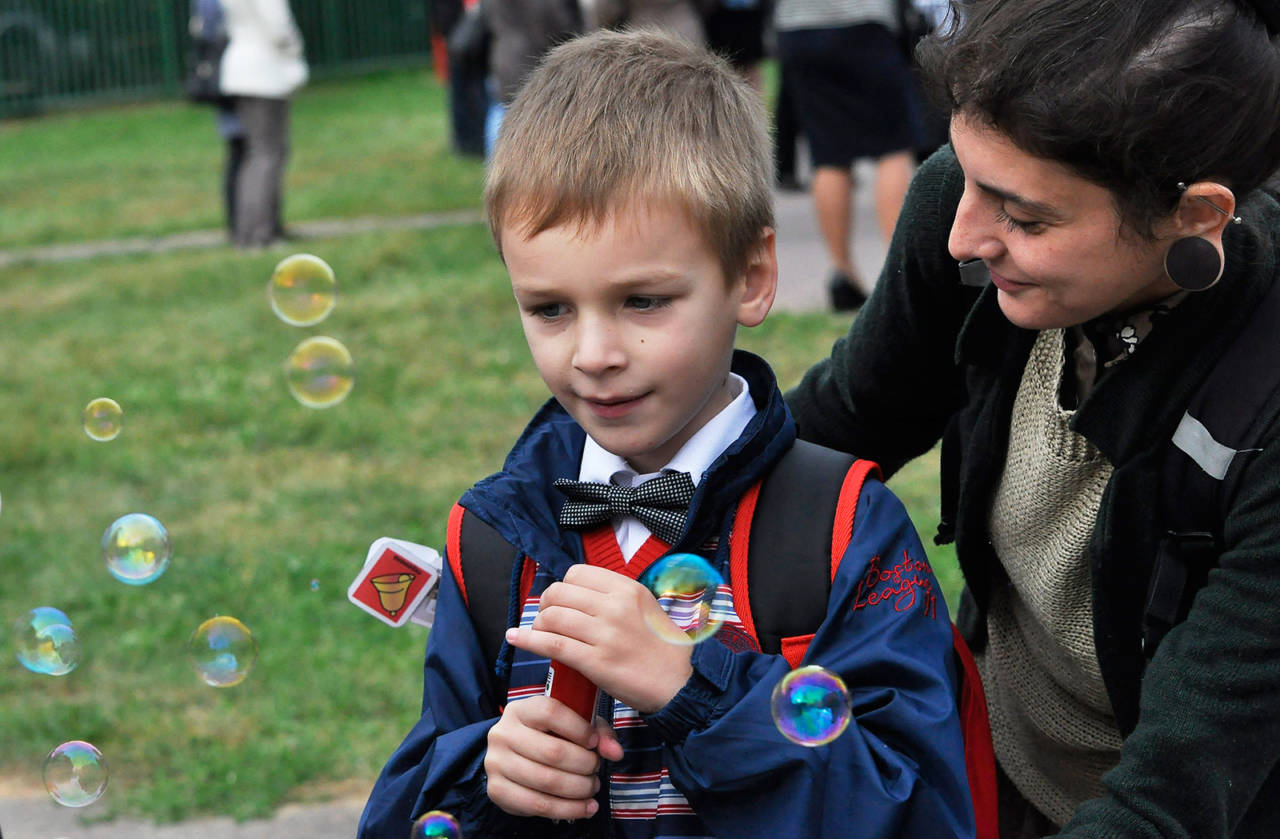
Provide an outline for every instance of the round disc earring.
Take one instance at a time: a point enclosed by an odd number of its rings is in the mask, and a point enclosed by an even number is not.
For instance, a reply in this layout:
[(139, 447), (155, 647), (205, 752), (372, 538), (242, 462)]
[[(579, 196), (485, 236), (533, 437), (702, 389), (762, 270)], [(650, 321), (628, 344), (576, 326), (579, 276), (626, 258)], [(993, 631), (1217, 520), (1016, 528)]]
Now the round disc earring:
[(1223, 262), (1214, 245), (1205, 238), (1192, 236), (1179, 239), (1172, 244), (1166, 253), (1164, 263), (1166, 273), (1174, 283), (1183, 289), (1191, 291), (1201, 291), (1210, 288), (1220, 279), (1223, 271)]

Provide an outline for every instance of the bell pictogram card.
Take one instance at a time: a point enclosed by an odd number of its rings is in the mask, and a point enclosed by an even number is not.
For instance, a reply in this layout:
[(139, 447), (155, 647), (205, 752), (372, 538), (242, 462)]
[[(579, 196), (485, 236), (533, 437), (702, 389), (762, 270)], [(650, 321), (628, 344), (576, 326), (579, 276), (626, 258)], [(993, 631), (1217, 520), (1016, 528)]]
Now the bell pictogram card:
[(348, 589), (348, 599), (357, 606), (391, 626), (400, 627), (410, 620), (429, 626), (434, 615), (434, 597), (430, 598), (428, 614), (418, 614), (438, 582), (442, 566), (440, 554), (432, 548), (405, 541), (384, 537), (375, 541), (370, 549), (363, 567)]

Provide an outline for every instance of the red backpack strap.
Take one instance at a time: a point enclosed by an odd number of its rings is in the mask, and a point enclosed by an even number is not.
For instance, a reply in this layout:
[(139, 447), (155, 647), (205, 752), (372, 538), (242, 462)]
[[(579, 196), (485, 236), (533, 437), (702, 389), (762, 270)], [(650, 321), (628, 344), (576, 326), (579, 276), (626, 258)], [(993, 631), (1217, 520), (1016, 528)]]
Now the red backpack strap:
[(840, 563), (851, 541), (854, 521), (861, 492), (868, 477), (882, 481), (882, 474), (879, 465), (873, 461), (858, 459), (847, 471), (839, 495), (832, 529), (830, 577), (833, 582), (837, 574)]
[(958, 704), (964, 740), (966, 769), (974, 809), (977, 839), (998, 839), (998, 796), (996, 784), (996, 765), (985, 696), (977, 666), (967, 643), (953, 624), (953, 642), (958, 664), (959, 690)]
[(459, 504), (455, 504), (450, 511), (447, 522), (446, 535), (446, 557), (449, 564), (454, 578), (461, 592), (465, 605), (469, 605), (461, 558), (461, 528), (465, 509)]
[(730, 537), (730, 585), (734, 595), (734, 609), (746, 632), (759, 643), (751, 602), (749, 583), (749, 550), (751, 529), (762, 482), (757, 481), (740, 499), (736, 509)]

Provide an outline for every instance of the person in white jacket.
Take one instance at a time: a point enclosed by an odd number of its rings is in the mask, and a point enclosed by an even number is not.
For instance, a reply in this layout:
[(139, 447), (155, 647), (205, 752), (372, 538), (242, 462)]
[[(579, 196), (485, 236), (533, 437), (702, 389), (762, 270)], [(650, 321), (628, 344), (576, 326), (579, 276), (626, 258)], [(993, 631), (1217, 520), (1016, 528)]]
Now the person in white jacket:
[(236, 113), (245, 131), (245, 158), (238, 174), (233, 242), (243, 248), (267, 246), (282, 236), (283, 228), (281, 212), (283, 177), (289, 150), (289, 103), (291, 95), (308, 79), (308, 68), (303, 55), (303, 40), (286, 0), (222, 0), (229, 42), (221, 60), (220, 91), (234, 99)]

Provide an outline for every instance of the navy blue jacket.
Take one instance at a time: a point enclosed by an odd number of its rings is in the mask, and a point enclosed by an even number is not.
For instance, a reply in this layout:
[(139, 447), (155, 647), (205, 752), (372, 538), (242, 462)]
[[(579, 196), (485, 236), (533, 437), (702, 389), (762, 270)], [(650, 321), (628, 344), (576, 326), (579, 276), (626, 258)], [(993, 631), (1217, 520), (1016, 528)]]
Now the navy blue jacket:
[[(813, 748), (792, 744), (776, 730), (769, 707), (772, 689), (791, 668), (785, 658), (723, 643), (720, 635), (693, 648), (694, 675), (668, 705), (643, 721), (660, 735), (668, 780), (701, 820), (698, 832), (682, 832), (688, 823), (610, 819), (609, 766), (602, 770), (601, 808), (595, 819), (568, 824), (509, 816), (487, 799), (483, 766), (487, 734), (507, 697), (493, 696), (491, 662), (485, 661), (458, 584), (446, 567), (434, 626), (427, 643), (422, 716), (382, 771), (368, 802), (358, 834), (361, 839), (403, 839), (414, 816), (435, 808), (454, 814), (467, 836), (626, 836), (651, 835), (848, 837), (970, 837), (974, 831), (956, 703), (950, 621), (920, 542), (901, 504), (881, 483), (869, 479), (862, 490), (850, 544), (832, 586), (825, 618), (809, 646), (804, 660), (840, 674), (850, 689), (854, 713), (848, 729), (829, 745)], [(577, 477), (585, 433), (555, 402), (547, 403), (528, 426), (500, 472), (477, 484), (460, 502), (538, 564), (540, 575), (556, 580), (583, 557), (582, 538), (556, 527), (556, 512), (564, 498), (550, 486), (555, 477)], [(759, 412), (736, 441), (714, 462), (699, 482), (684, 535), (673, 548), (689, 551), (719, 537), (714, 557), (726, 579), (730, 525), (739, 499), (795, 441), (794, 425), (766, 363), (739, 351), (733, 369), (747, 379)], [(513, 590), (512, 619), (521, 612)]]

